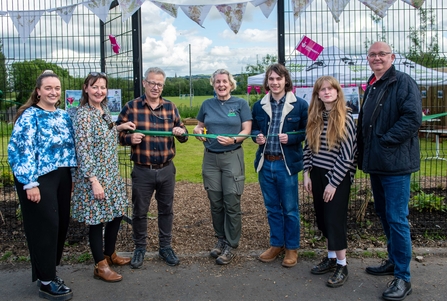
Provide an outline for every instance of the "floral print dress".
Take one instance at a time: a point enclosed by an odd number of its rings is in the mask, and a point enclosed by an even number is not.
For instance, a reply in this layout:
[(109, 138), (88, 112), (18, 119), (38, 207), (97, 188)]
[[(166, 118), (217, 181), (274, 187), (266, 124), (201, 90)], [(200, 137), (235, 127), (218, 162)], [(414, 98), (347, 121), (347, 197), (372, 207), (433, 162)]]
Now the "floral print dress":
[[(117, 135), (116, 126), (110, 123), (110, 111), (103, 106), (104, 114), (87, 104), (78, 108), (76, 113), (74, 125), (76, 148), (78, 164), (72, 201), (72, 217), (89, 225), (94, 225), (110, 221), (125, 214), (128, 204), (125, 186), (119, 172), (117, 146)], [(105, 199), (101, 200), (95, 199), (89, 178), (95, 176), (97, 178), (104, 190)], [(110, 124), (114, 126), (109, 128)]]

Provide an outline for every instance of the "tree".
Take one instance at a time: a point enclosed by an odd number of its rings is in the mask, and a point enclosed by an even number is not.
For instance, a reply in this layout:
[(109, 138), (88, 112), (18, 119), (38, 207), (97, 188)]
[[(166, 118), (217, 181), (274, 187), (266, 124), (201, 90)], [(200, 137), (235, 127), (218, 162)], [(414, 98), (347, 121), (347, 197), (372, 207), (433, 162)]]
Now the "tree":
[(417, 13), (420, 17), (420, 23), (419, 27), (410, 27), (410, 34), (407, 36), (411, 42), (410, 51), (406, 57), (411, 60), (421, 65), (434, 68), (447, 66), (447, 62), (446, 58), (441, 58), (439, 52), (439, 48), (437, 28), (437, 16), (432, 8), (427, 9), (419, 8)]
[(72, 78), (70, 76), (68, 70), (64, 69), (53, 63), (49, 63), (44, 61), (40, 59), (30, 61), (16, 62), (11, 65), (10, 80), (10, 86), (16, 94), (16, 102), (24, 104), (29, 97), (33, 90), (35, 86), (35, 82), (37, 78), (43, 71), (47, 70), (51, 70), (59, 76), (61, 80), (62, 87), (68, 88), (64, 84), (65, 81), (70, 82)]
[(266, 71), (267, 67), (274, 63), (277, 63), (277, 56), (268, 54), (264, 57), (262, 57), (261, 61), (256, 61), (258, 62), (254, 65), (249, 64), (245, 68), (246, 73), (240, 75), (240, 76), (236, 77), (236, 81), (238, 82), (238, 87), (235, 93), (236, 94), (245, 94), (247, 90), (247, 83), (248, 77), (256, 74), (263, 73)]

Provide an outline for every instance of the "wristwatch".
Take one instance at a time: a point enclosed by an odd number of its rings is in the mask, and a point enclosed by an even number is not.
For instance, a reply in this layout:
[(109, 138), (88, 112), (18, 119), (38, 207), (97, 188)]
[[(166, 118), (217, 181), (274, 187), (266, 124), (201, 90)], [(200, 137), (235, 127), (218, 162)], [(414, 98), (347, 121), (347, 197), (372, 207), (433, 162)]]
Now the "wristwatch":
[(234, 144), (238, 143), (237, 142), (237, 138), (234, 138)]

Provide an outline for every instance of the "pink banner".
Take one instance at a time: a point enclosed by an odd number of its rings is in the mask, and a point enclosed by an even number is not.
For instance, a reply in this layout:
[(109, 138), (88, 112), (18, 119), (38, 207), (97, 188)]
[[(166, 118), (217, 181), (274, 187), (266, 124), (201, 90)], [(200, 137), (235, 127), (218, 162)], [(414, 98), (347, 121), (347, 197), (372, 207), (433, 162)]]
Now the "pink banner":
[(252, 86), (247, 86), (247, 92), (249, 95), (252, 89)]
[(255, 86), (255, 89), (258, 95), (259, 94), (261, 93), (261, 87), (259, 86)]
[(316, 60), (322, 51), (323, 51), (324, 47), (320, 45), (306, 36), (303, 36), (296, 49), (303, 54), (314, 61)]

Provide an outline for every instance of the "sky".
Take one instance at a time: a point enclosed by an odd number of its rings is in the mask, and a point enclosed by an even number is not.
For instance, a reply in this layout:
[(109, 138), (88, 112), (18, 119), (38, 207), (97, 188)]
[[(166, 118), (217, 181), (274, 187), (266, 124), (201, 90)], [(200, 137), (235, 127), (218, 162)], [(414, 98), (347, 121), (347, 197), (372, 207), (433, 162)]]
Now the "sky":
[[(259, 8), (248, 2), (239, 32), (235, 34), (229, 27), (213, 5), (203, 24), (203, 28), (191, 20), (179, 8), (177, 18), (172, 17), (147, 0), (141, 5), (142, 29), (143, 70), (156, 65), (166, 71), (167, 76), (184, 76), (191, 74), (210, 74), (217, 69), (224, 68), (234, 74), (244, 72), (247, 65), (254, 65), (268, 54), (277, 55), (277, 13), (276, 6), (267, 19)], [(384, 26), (389, 33), (388, 37), (397, 51), (406, 51), (409, 47), (407, 35), (410, 27), (417, 25), (417, 11), (401, 0), (396, 0), (393, 8), (384, 19), (374, 23), (371, 17), (372, 12), (357, 0), (351, 0), (337, 23), (333, 19), (324, 0), (315, 0), (297, 20), (287, 19), (286, 26), (291, 26), (291, 34), (286, 37), (286, 55), (295, 55), (294, 49), (303, 33), (325, 47), (336, 46), (346, 53), (355, 54), (366, 54), (364, 43), (365, 39), (376, 40), (378, 31)], [(98, 40), (92, 36), (98, 28), (99, 19), (91, 14), (89, 23), (81, 13), (88, 9), (78, 5), (78, 13), (69, 24), (65, 24), (57, 15), (41, 21), (31, 35), (35, 40), (18, 44), (19, 39), (12, 39), (3, 43), (4, 50), (8, 58), (15, 60), (42, 58), (63, 62), (68, 58), (80, 58), (69, 62), (75, 64), (89, 64), (85, 70), (98, 70)], [(82, 0), (1, 0), (0, 10), (44, 9), (82, 2)], [(447, 4), (439, 0), (426, 0), (424, 7), (437, 7), (437, 26), (440, 31), (439, 40), (441, 54), (447, 52)], [(235, 3), (241, 0), (162, 0), (166, 2), (181, 4), (210, 4)], [(2, 36), (17, 36), (17, 32), (8, 17), (1, 17)], [(63, 32), (56, 30), (57, 37), (51, 37), (55, 27), (61, 27)], [(39, 37), (43, 32), (50, 39), (43, 41)]]
[[(147, 0), (142, 6), (143, 58), (143, 69), (156, 65), (161, 66), (169, 76), (189, 74), (189, 44), (191, 49), (191, 74), (210, 74), (217, 69), (223, 68), (227, 69), (232, 73), (241, 73), (247, 64), (254, 64), (268, 54), (277, 54), (277, 28), (276, 7), (267, 19), (258, 7), (254, 7), (251, 3), (247, 4), (245, 13), (241, 27), (237, 35), (233, 32), (223, 19), (215, 7), (212, 7), (203, 24), (204, 29), (191, 20), (179, 9), (177, 18), (173, 18)], [(221, 0), (213, 3), (221, 3)]]

